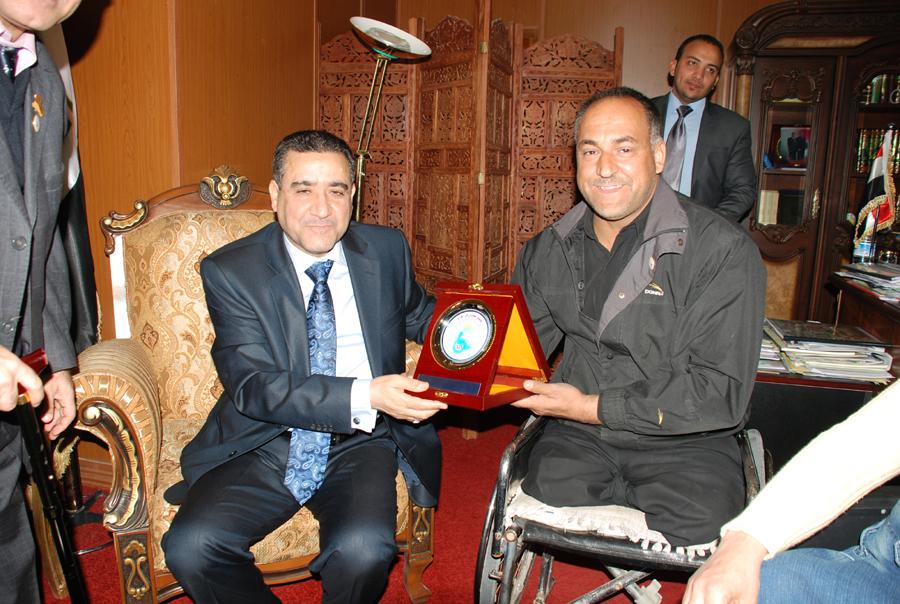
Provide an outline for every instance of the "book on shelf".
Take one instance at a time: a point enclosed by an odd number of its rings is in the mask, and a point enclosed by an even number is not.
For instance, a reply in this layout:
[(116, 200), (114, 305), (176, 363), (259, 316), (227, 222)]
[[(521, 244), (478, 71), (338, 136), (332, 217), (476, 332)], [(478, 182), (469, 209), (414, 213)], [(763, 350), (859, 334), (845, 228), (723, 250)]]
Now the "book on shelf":
[(853, 282), (855, 286), (862, 289), (881, 300), (890, 303), (896, 303), (900, 302), (900, 281), (889, 280), (865, 273), (850, 271), (836, 271), (836, 275), (843, 277)]

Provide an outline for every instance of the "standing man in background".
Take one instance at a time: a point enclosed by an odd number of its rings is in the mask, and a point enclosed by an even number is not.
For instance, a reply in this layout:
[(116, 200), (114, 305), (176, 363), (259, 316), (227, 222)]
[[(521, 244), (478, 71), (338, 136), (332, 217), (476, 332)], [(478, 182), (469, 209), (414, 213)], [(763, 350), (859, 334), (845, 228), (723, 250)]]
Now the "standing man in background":
[[(0, 132), (0, 277), (2, 281), (0, 288), (0, 558), (5, 562), (0, 581), (0, 603), (40, 602), (34, 555), (34, 544), (18, 480), (23, 466), (23, 442), (13, 414), (20, 385), (24, 388), (35, 406), (46, 398), (48, 408), (42, 419), (51, 438), (57, 437), (75, 418), (74, 393), (70, 370), (75, 364), (75, 353), (69, 330), (71, 317), (70, 286), (66, 255), (57, 226), (66, 168), (61, 154), (66, 126), (65, 95), (57, 68), (33, 32), (46, 30), (71, 15), (81, 0), (0, 0)], [(42, 347), (46, 350), (53, 376), (45, 383), (17, 357)]]
[(679, 47), (669, 69), (672, 87), (669, 94), (654, 98), (653, 102), (663, 119), (667, 150), (667, 156), (663, 178), (675, 190), (735, 221), (741, 221), (753, 207), (757, 193), (757, 175), (752, 161), (750, 126), (748, 121), (736, 113), (707, 100), (717, 85), (724, 58), (724, 48), (719, 40), (707, 34), (697, 34), (687, 38)]

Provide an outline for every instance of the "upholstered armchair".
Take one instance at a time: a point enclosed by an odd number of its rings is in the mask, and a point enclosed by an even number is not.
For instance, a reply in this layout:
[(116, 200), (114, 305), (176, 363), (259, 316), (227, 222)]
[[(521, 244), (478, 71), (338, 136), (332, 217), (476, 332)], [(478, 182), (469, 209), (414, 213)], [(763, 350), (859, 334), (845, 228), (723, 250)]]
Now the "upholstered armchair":
[[(255, 231), (274, 219), (267, 192), (223, 165), (199, 184), (170, 190), (147, 201), (137, 201), (128, 215), (112, 212), (102, 222), (112, 274), (116, 338), (87, 349), (79, 358), (80, 372), (75, 378), (78, 413), (77, 428), (94, 434), (108, 445), (112, 461), (113, 476), (104, 508), (103, 525), (112, 533), (124, 602), (155, 602), (176, 596), (183, 591), (166, 567), (160, 541), (177, 509), (162, 498), (166, 488), (180, 479), (179, 457), (183, 448), (202, 425), (222, 389), (209, 352), (215, 335), (207, 312), (199, 271), (200, 261), (212, 251), (233, 240)], [(268, 584), (279, 584), (309, 577), (308, 565), (318, 552), (318, 524), (305, 508), (251, 549)], [(433, 509), (416, 506), (408, 498), (402, 475), (398, 473), (397, 541), (403, 554), (406, 587), (412, 602), (425, 602), (431, 594), (421, 581), (424, 570), (431, 562)]]

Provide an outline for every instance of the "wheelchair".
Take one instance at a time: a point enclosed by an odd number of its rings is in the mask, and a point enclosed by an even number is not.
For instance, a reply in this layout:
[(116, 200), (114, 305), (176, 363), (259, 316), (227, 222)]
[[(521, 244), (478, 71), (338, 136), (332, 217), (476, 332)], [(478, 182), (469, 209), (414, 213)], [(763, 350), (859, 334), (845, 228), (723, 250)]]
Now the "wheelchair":
[[(637, 604), (658, 604), (661, 600), (658, 581), (653, 580), (646, 586), (638, 585), (657, 570), (693, 573), (715, 550), (716, 543), (674, 548), (660, 534), (648, 529), (640, 511), (619, 506), (593, 506), (586, 508), (552, 508), (526, 495), (520, 488), (530, 451), (547, 424), (546, 417), (531, 417), (524, 424), (502, 455), (497, 479), (484, 522), (475, 572), (475, 602), (508, 604), (520, 602), (536, 559), (540, 558), (540, 568), (535, 603), (544, 604), (554, 584), (552, 570), (555, 553), (573, 554), (599, 561), (612, 579), (570, 603), (585, 604), (602, 601), (623, 591)], [(737, 435), (741, 452), (748, 501), (753, 498), (765, 482), (765, 461), (761, 438), (757, 430), (744, 430)]]

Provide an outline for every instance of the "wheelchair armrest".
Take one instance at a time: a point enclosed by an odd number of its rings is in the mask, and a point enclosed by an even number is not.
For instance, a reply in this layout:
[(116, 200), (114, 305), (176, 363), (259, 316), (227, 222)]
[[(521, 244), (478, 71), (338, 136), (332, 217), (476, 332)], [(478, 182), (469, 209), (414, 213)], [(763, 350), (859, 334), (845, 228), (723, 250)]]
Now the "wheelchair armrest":
[(740, 447), (746, 490), (746, 504), (751, 501), (765, 484), (765, 464), (762, 437), (757, 429), (743, 429), (736, 436)]
[[(494, 525), (492, 534), (497, 535), (501, 534), (511, 487), (515, 482), (523, 478), (527, 464), (528, 457), (538, 435), (542, 433), (547, 423), (547, 417), (530, 416), (521, 427), (511, 443), (506, 447), (500, 461), (498, 476), (493, 495), (492, 507), (494, 511)], [(495, 543), (492, 549), (499, 555), (499, 544)]]
[(74, 377), (77, 414), (76, 429), (90, 432), (107, 444), (111, 455), (113, 479), (105, 505), (104, 526), (114, 531), (144, 526), (148, 523), (148, 500), (155, 487), (162, 434), (160, 405), (157, 384), (148, 358), (142, 346), (133, 340), (117, 339), (102, 342), (85, 350), (78, 358), (79, 372)]

